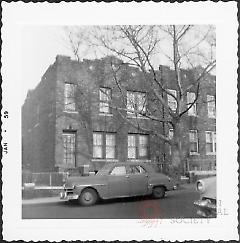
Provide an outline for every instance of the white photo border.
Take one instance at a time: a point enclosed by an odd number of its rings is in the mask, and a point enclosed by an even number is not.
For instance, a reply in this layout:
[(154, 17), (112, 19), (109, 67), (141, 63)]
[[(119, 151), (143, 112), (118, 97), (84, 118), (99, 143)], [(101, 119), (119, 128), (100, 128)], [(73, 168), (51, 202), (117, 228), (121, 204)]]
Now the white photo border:
[[(3, 188), (2, 192), (3, 198), (3, 240), (21, 240), (30, 241), (47, 240), (51, 241), (72, 240), (157, 240), (181, 241), (188, 240), (239, 240), (237, 227), (238, 223), (237, 215), (238, 205), (238, 168), (237, 155), (238, 147), (237, 143), (238, 137), (237, 121), (238, 117), (237, 110), (237, 45), (238, 41), (237, 2), (199, 2), (177, 3), (97, 3), (34, 3), (13, 2), (9, 3), (3, 2), (2, 53), (2, 88), (3, 92), (2, 105), (2, 134), (3, 138), (2, 143), (8, 142), (8, 154), (3, 154), (2, 162), (3, 166), (2, 173)], [(216, 25), (217, 35), (217, 66), (216, 70), (217, 116), (217, 197), (224, 203), (224, 207), (228, 210), (228, 215), (221, 216), (198, 223), (191, 222), (186, 220), (179, 223), (163, 219), (158, 227), (145, 228), (134, 219), (130, 220), (119, 220), (113, 219), (109, 220), (71, 219), (48, 219), (22, 220), (21, 178), (21, 85), (25, 78), (21, 76), (21, 44), (18, 40), (22, 25), (72, 25), (117, 24), (185, 24), (211, 24)], [(8, 111), (9, 117), (4, 119), (3, 115), (4, 111)]]

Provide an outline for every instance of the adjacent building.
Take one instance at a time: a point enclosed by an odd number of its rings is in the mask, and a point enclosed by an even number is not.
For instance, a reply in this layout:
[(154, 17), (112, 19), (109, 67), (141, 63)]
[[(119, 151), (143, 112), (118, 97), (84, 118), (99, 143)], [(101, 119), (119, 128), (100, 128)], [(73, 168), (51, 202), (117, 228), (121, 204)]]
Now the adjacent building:
[[(53, 65), (50, 66), (35, 89), (29, 91), (22, 109), (22, 158), (23, 168), (34, 172), (65, 171), (75, 168), (79, 168), (96, 171), (108, 162), (141, 161), (153, 163), (163, 170), (167, 170), (171, 154), (171, 147), (167, 144), (153, 136), (146, 131), (157, 129), (168, 136), (172, 137), (172, 129), (163, 123), (156, 123), (140, 115), (133, 117), (131, 110), (138, 109), (143, 112), (147, 109), (154, 109), (154, 102), (149, 86), (144, 80), (143, 75), (140, 70), (126, 65), (118, 72), (119, 60), (111, 56), (100, 59), (91, 60), (75, 61), (66, 56), (58, 55)], [(214, 170), (216, 165), (216, 129), (215, 92), (215, 76), (208, 75), (201, 86), (197, 103), (184, 115), (185, 129), (185, 135), (189, 152), (186, 157), (185, 170)], [(165, 82), (171, 92), (177, 95), (177, 90), (173, 83), (174, 73), (169, 67), (163, 66), (156, 72)], [(187, 84), (195, 74), (193, 70), (182, 70), (182, 77)], [(196, 93), (190, 92), (186, 93), (187, 104), (195, 99)], [(176, 106), (176, 101), (170, 96), (165, 96), (172, 109)], [(167, 112), (161, 107), (161, 116), (167, 116)], [(128, 108), (128, 112), (121, 110), (121, 104)], [(147, 130), (139, 129), (138, 124)], [(114, 109), (114, 105), (118, 105), (118, 110)], [(119, 90), (119, 85), (124, 88)]]

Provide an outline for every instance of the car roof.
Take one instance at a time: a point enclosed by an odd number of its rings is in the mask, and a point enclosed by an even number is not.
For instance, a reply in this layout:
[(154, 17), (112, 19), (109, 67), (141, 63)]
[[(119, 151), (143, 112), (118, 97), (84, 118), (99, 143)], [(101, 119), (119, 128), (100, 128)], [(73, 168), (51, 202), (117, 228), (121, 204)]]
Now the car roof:
[(142, 166), (149, 171), (154, 171), (153, 166), (148, 162), (149, 163), (145, 162), (109, 162), (105, 164), (102, 168), (102, 169), (105, 168), (111, 168), (115, 166), (132, 166), (130, 165), (135, 166)]

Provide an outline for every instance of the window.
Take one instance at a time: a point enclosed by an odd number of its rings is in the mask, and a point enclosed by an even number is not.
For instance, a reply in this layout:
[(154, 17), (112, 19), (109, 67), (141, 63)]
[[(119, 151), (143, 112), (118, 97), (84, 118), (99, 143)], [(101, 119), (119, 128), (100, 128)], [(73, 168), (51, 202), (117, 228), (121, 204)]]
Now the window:
[(99, 158), (114, 159), (116, 156), (115, 152), (116, 150), (116, 143), (115, 134), (113, 133), (106, 133), (100, 132), (96, 132), (94, 133), (93, 134), (93, 158)]
[(146, 135), (139, 135), (139, 157), (146, 157), (144, 158), (148, 157), (148, 136)]
[(141, 166), (136, 166), (130, 165), (129, 168), (129, 173), (132, 174), (145, 174), (146, 172), (146, 170)]
[(136, 158), (136, 135), (128, 135), (128, 157), (129, 159), (133, 159)]
[(75, 95), (76, 85), (74, 84), (69, 83), (65, 83), (64, 96), (65, 111), (74, 111), (76, 110), (75, 101)]
[(215, 100), (215, 97), (211, 95), (207, 95), (207, 101), (208, 113), (208, 117), (211, 118), (215, 118), (216, 116)]
[[(168, 94), (167, 93), (168, 104), (171, 109), (171, 110), (176, 111), (177, 107), (177, 102), (175, 98)], [(177, 96), (177, 91), (175, 90), (168, 89), (168, 92), (175, 96), (176, 98)]]
[(115, 158), (115, 134), (106, 134), (106, 158), (112, 159)]
[[(195, 93), (191, 92), (187, 92), (187, 107), (189, 108), (196, 98), (196, 97)], [(196, 105), (196, 101), (188, 111), (188, 115), (191, 116), (196, 116), (197, 114)]]
[(111, 172), (111, 175), (116, 175), (121, 176), (122, 175), (126, 175), (126, 167), (124, 166), (116, 166), (116, 168), (115, 166)]
[[(169, 139), (172, 139), (173, 137), (173, 129), (169, 129), (169, 136), (168, 134)], [(169, 145), (169, 153), (171, 156), (172, 152), (171, 145)]]
[(206, 154), (215, 154), (216, 152), (216, 132), (206, 131), (205, 136), (206, 134)]
[(149, 139), (148, 135), (136, 134), (129, 134), (128, 137), (128, 158), (131, 159), (137, 159), (148, 158), (148, 149)]
[(135, 115), (139, 117), (143, 114), (147, 113), (146, 112), (146, 93), (142, 92), (135, 92), (127, 91), (127, 110), (128, 115)]
[(190, 154), (198, 154), (198, 134), (196, 130), (191, 130), (189, 133), (190, 150)]
[(99, 105), (99, 109), (100, 113), (110, 113), (110, 105), (111, 93), (111, 89), (109, 88), (100, 88), (99, 93), (99, 98), (100, 102)]
[(64, 152), (63, 160), (64, 164), (69, 165), (75, 165), (75, 161), (76, 157), (75, 153), (76, 141), (76, 132), (63, 132), (62, 136), (63, 138), (63, 154)]

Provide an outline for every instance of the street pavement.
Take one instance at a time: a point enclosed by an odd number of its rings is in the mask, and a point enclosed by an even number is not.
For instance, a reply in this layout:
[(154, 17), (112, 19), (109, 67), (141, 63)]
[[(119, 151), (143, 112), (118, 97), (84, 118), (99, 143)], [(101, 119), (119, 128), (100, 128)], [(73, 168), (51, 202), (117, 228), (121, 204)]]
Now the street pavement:
[(72, 218), (77, 218), (81, 219), (88, 218), (100, 218), (109, 219), (113, 218), (120, 219), (134, 219), (157, 218), (163, 219), (166, 218), (197, 218), (196, 211), (193, 204), (194, 200), (198, 199), (199, 195), (195, 190), (194, 185), (186, 185), (178, 190), (169, 192), (167, 192), (165, 199), (151, 199), (151, 197), (140, 197), (120, 199), (102, 200), (95, 205), (90, 207), (83, 207), (74, 202), (67, 202), (61, 201), (58, 197), (23, 200), (22, 207), (22, 219), (28, 219), (32, 218), (41, 219), (55, 219), (59, 218), (63, 219)]

